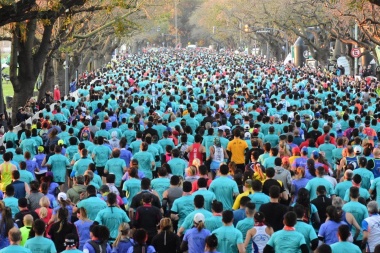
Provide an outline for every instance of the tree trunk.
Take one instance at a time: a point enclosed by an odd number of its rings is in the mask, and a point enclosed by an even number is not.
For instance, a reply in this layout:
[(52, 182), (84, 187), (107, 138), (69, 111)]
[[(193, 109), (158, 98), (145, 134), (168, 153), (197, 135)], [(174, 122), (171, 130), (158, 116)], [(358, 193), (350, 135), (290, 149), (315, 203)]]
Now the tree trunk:
[(53, 88), (54, 86), (55, 85), (59, 85), (59, 87), (61, 94), (64, 94), (65, 92), (65, 70), (63, 67), (63, 65), (60, 60), (56, 59), (53, 60), (54, 79)]
[(46, 58), (42, 72), (42, 81), (41, 86), (39, 89), (38, 101), (39, 101), (44, 97), (46, 92), (48, 91), (52, 91), (54, 86), (54, 76), (53, 59), (51, 58)]
[(14, 94), (12, 102), (12, 123), (15, 124), (16, 122), (16, 116), (19, 107), (24, 107), (26, 103), (33, 95), (34, 88), (35, 82), (34, 80), (20, 80), (22, 83), (23, 88), (20, 90), (14, 90)]

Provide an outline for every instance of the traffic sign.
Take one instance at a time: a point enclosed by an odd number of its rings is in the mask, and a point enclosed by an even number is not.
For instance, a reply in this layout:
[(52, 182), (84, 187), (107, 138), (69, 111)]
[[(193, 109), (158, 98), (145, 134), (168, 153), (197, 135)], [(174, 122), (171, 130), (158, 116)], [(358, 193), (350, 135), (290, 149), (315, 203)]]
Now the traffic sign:
[(358, 48), (352, 48), (351, 52), (351, 56), (354, 58), (359, 58), (361, 55), (360, 49)]

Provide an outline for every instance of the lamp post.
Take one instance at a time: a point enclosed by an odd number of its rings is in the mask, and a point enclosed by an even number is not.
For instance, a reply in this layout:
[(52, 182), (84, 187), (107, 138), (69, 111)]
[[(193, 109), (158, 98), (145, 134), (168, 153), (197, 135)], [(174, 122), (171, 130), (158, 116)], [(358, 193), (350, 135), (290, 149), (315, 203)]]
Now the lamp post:
[(69, 82), (69, 57), (68, 53), (66, 53), (65, 58), (65, 62), (64, 66), (65, 72), (65, 86), (64, 91), (66, 96), (68, 94)]

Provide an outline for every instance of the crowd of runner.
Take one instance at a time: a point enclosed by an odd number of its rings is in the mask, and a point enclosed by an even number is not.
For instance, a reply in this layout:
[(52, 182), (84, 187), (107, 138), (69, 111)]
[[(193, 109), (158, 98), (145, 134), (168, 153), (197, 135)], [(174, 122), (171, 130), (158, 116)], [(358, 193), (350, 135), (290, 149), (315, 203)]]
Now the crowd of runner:
[[(355, 79), (322, 69), (297, 68), (290, 63), (284, 64), (262, 58), (235, 54), (221, 54), (205, 51), (169, 51), (122, 56), (100, 70), (85, 74), (70, 84), (71, 95), (61, 99), (58, 88), (37, 103), (31, 100), (16, 114), (22, 130), (17, 131), (1, 116), (1, 123), (4, 128), (3, 144), (0, 148), (1, 197), (0, 206), (0, 253), (18, 252), (47, 253), (106, 253), (180, 253), (233, 253), (362, 252), (380, 252), (380, 217), (379, 213), (380, 187), (380, 108), (379, 104), (380, 86), (374, 78)], [(38, 116), (30, 125), (23, 122), (35, 112)]]

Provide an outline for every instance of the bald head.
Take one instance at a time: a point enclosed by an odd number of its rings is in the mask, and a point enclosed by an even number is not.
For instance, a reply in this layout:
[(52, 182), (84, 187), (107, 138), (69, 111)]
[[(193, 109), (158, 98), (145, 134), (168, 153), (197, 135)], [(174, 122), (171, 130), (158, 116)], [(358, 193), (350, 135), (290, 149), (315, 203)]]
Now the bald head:
[(380, 157), (380, 149), (379, 148), (375, 148), (373, 151), (374, 157), (376, 158)]
[(353, 171), (349, 169), (345, 171), (344, 178), (348, 181), (352, 180), (353, 175)]

